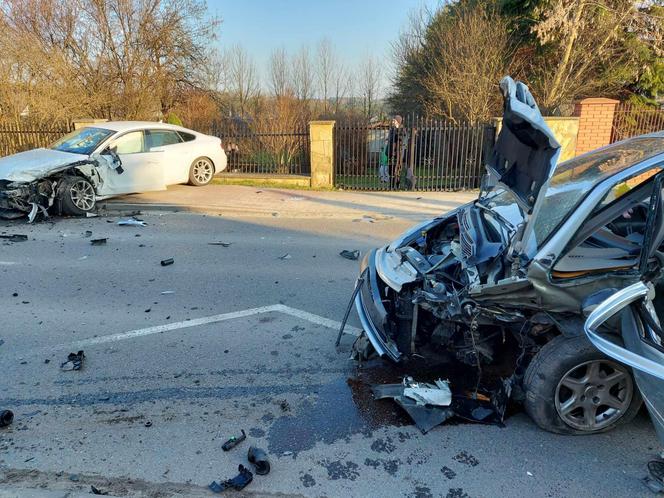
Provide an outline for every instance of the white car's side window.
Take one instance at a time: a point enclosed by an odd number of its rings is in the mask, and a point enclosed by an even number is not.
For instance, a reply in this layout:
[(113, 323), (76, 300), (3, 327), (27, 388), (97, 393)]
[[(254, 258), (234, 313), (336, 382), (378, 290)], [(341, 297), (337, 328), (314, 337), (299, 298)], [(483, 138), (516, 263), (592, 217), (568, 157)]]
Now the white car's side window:
[(158, 147), (162, 147), (183, 142), (179, 135), (175, 131), (167, 130), (146, 130), (146, 136), (147, 150)]
[(143, 141), (143, 131), (136, 131), (134, 132), (130, 132), (120, 137), (112, 143), (112, 147), (117, 147), (116, 153), (120, 154), (130, 154), (144, 152)]

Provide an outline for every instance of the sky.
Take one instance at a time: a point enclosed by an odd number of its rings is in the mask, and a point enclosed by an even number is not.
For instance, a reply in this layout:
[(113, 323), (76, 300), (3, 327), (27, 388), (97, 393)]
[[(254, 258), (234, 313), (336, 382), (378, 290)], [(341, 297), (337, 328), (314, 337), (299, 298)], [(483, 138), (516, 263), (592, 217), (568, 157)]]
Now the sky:
[(330, 40), (339, 58), (352, 67), (357, 67), (367, 55), (375, 56), (385, 65), (383, 91), (388, 84), (391, 70), (391, 42), (397, 38), (401, 29), (407, 25), (409, 13), (423, 6), (433, 7), (439, 4), (440, 0), (207, 0), (210, 13), (221, 17), (223, 21), (219, 29), (217, 44), (222, 48), (238, 44), (244, 47), (254, 59), (262, 75), (273, 49), (284, 46), (290, 54), (296, 53), (303, 45), (308, 45), (313, 53), (317, 44), (323, 37)]

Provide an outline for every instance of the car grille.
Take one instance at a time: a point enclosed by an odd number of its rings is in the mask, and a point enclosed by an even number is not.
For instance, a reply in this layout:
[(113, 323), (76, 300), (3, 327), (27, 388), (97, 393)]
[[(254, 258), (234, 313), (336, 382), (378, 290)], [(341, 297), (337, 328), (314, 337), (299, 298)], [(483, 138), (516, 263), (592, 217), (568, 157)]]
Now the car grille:
[(462, 252), (463, 255), (466, 260), (470, 258), (474, 255), (475, 249), (473, 241), (469, 234), (470, 228), (471, 228), (466, 211), (462, 211), (458, 216), (459, 225), (460, 227), (460, 240)]

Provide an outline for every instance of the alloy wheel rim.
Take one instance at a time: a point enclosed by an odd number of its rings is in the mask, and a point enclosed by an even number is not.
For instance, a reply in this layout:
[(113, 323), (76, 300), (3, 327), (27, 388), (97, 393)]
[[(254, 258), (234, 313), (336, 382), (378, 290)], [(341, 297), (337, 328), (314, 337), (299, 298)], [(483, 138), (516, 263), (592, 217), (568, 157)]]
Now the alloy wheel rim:
[(212, 176), (212, 164), (208, 161), (204, 159), (200, 159), (196, 161), (194, 166), (193, 173), (194, 178), (200, 183), (208, 183)]
[(593, 360), (576, 366), (569, 370), (561, 379), (556, 389), (555, 398), (556, 410), (563, 421), (571, 427), (586, 432), (595, 432), (615, 423), (625, 414), (631, 404), (634, 393), (634, 389), (632, 377), (624, 366), (609, 360)]
[(78, 180), (70, 187), (70, 196), (73, 203), (76, 207), (84, 211), (90, 211), (94, 206), (95, 198), (95, 194), (91, 184), (83, 180)]

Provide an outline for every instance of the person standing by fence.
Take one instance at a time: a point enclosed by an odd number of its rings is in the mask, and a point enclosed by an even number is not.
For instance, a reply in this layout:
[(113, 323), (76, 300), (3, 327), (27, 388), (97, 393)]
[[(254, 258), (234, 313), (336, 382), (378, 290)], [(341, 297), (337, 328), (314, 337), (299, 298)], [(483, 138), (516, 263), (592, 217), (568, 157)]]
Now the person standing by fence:
[(404, 119), (399, 115), (395, 115), (392, 120), (388, 134), (386, 147), (387, 151), (390, 187), (393, 189), (398, 189), (400, 184), (401, 172), (404, 160), (405, 152), (407, 141), (406, 131), (402, 125)]

